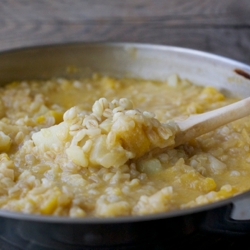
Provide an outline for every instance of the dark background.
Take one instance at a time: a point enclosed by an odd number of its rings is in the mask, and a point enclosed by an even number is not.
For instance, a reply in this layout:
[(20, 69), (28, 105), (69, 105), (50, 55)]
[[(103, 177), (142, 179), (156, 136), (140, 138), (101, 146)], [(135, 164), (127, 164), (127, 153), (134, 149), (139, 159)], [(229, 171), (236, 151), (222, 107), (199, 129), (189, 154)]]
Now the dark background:
[(250, 0), (81, 0), (0, 0), (0, 51), (27, 46), (56, 43), (75, 42), (107, 41), (116, 42), (134, 42), (172, 45), (196, 49), (210, 52), (250, 64)]

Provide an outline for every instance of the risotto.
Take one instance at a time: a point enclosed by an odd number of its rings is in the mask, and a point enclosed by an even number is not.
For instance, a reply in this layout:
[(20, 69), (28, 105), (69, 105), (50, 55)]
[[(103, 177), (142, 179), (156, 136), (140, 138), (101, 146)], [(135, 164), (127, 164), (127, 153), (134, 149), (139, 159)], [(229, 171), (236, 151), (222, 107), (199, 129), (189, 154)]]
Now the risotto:
[(164, 82), (150, 80), (117, 78), (95, 74), (89, 78), (73, 80), (57, 78), (56, 79), (13, 82), (0, 88), (0, 209), (34, 214), (79, 217), (107, 217), (150, 214), (193, 207), (226, 198), (250, 189), (250, 117), (244, 118), (226, 125), (175, 148), (170, 148), (158, 154), (144, 156), (149, 150), (173, 145), (178, 126), (173, 122), (176, 118), (209, 111), (237, 101), (237, 97), (228, 97), (210, 85), (205, 87), (194, 85), (186, 79), (181, 79), (174, 73)]

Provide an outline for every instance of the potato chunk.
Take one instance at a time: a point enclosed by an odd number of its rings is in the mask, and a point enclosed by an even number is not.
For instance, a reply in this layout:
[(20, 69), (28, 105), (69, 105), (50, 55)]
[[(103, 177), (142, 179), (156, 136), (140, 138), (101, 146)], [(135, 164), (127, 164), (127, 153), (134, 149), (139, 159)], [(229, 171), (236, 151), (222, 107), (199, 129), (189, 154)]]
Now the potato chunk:
[(10, 149), (11, 143), (11, 138), (3, 132), (1, 130), (0, 132), (0, 152), (6, 152)]
[(176, 128), (171, 125), (165, 124), (161, 124), (158, 120), (154, 118), (154, 114), (134, 109), (132, 102), (125, 98), (108, 102), (104, 97), (95, 102), (92, 108), (92, 113), (88, 114), (83, 114), (82, 110), (76, 107), (71, 108), (63, 114), (64, 121), (57, 125), (42, 129), (38, 132), (33, 134), (32, 138), (35, 145), (43, 150), (50, 150), (56, 147), (63, 147), (69, 160), (82, 167), (102, 166), (106, 168), (113, 167), (118, 167), (124, 164), (130, 159), (139, 158), (150, 150), (156, 147), (165, 147), (174, 143), (174, 139)]
[(63, 130), (64, 132), (64, 133), (65, 139), (67, 139), (68, 135), (66, 134), (65, 133), (67, 133), (67, 127), (65, 123), (60, 123), (59, 125), (55, 125), (48, 128), (44, 128), (39, 131), (40, 132), (35, 133), (32, 135), (32, 139), (36, 146), (41, 147), (46, 151), (52, 149), (53, 146), (62, 146), (67, 140), (64, 140), (63, 141), (61, 134)]

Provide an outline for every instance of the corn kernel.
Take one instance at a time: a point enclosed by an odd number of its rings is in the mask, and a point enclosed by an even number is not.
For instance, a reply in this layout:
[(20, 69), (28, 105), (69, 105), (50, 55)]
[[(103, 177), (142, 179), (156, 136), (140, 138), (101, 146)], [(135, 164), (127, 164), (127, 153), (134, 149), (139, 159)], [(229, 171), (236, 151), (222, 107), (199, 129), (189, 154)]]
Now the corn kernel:
[(45, 121), (45, 117), (44, 116), (40, 116), (36, 118), (36, 121), (39, 123), (43, 123)]

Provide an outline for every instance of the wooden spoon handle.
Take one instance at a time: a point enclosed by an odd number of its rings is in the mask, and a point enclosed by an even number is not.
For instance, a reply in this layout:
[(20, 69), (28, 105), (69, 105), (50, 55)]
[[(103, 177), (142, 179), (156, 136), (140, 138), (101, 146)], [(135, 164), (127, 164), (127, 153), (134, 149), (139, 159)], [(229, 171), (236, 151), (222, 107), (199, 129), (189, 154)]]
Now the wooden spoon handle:
[(250, 97), (239, 101), (223, 107), (218, 109), (201, 114), (196, 115), (192, 115), (187, 119), (182, 121), (176, 122), (180, 129), (180, 130), (176, 135), (175, 142), (175, 146), (177, 146), (201, 135), (211, 131), (221, 126), (249, 115), (250, 115)]
[(174, 145), (172, 145), (166, 148), (155, 148), (150, 151), (141, 158), (146, 158), (147, 156), (151, 156), (156, 154), (163, 153), (168, 148), (172, 148), (176, 147), (197, 137), (201, 135), (216, 129), (226, 124), (244, 117), (250, 115), (250, 97), (239, 101), (223, 107), (201, 114), (196, 115), (192, 115), (186, 119), (181, 121), (175, 121), (178, 126), (180, 130), (176, 133), (175, 137), (175, 141)]

